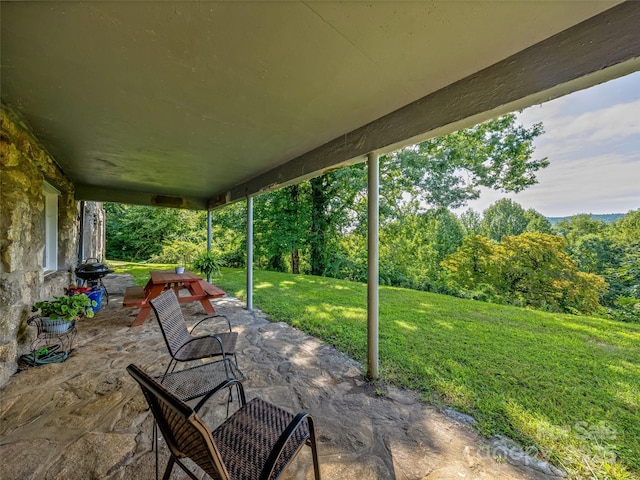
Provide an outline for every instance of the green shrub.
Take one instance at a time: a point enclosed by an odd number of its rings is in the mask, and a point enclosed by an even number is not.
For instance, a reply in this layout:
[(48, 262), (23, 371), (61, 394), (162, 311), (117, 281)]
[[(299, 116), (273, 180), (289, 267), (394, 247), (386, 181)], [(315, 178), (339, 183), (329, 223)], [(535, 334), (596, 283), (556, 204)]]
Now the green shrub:
[(609, 314), (613, 319), (626, 322), (640, 323), (640, 299), (629, 297), (619, 297), (615, 303), (615, 308), (608, 309)]
[(186, 265), (189, 263), (190, 259), (196, 258), (205, 252), (206, 248), (201, 245), (187, 241), (181, 240), (174, 240), (171, 242), (163, 245), (161, 253), (149, 259), (151, 263), (164, 263)]

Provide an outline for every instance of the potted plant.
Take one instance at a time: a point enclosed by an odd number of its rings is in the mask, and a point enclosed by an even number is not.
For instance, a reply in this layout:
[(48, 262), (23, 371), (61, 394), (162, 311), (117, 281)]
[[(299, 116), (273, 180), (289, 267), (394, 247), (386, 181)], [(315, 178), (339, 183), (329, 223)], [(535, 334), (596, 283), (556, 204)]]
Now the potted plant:
[(207, 281), (211, 281), (211, 278), (214, 273), (219, 275), (220, 271), (219, 263), (215, 255), (211, 252), (205, 252), (197, 257), (193, 264), (194, 268), (195, 268), (207, 277)]
[(186, 266), (188, 262), (188, 258), (186, 254), (182, 256), (182, 263), (177, 265), (175, 268), (175, 272), (178, 274), (183, 274), (185, 270)]
[(32, 308), (33, 313), (40, 310), (44, 330), (53, 333), (63, 333), (70, 328), (71, 322), (81, 315), (91, 318), (95, 317), (92, 307), (97, 306), (97, 302), (90, 299), (86, 294), (76, 294), (56, 297), (50, 300), (36, 302)]

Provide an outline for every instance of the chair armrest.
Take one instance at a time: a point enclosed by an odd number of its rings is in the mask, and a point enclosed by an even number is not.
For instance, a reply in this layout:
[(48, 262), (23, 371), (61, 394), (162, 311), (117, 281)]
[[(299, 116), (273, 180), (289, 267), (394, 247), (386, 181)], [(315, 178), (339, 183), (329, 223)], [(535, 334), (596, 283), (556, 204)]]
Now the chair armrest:
[(202, 322), (215, 318), (224, 318), (226, 321), (228, 326), (229, 332), (232, 332), (231, 325), (229, 319), (224, 315), (217, 314), (215, 315), (209, 316), (202, 319), (197, 322), (193, 327), (191, 331), (192, 333)]
[(212, 337), (216, 339), (220, 345), (220, 348), (223, 360), (226, 359), (226, 355), (224, 351), (224, 348), (222, 340), (218, 335), (214, 333), (209, 333), (211, 334), (201, 335), (196, 337), (192, 337), (192, 338), (184, 343), (177, 349), (175, 353), (172, 357), (175, 361), (175, 355), (182, 349), (186, 346), (192, 343), (207, 337)]
[(305, 420), (309, 419), (309, 434), (314, 436), (313, 422), (312, 418), (307, 412), (300, 412), (293, 419), (279, 437), (270, 454), (260, 475), (260, 480), (269, 480), (278, 461), (285, 447), (292, 436)]
[(224, 389), (233, 387), (235, 384), (237, 387), (239, 392), (240, 400), (240, 405), (242, 406), (246, 405), (246, 399), (244, 389), (241, 380), (233, 378), (220, 384), (212, 390), (205, 395), (197, 404), (194, 408), (194, 411), (197, 413), (204, 404), (214, 395), (218, 392)]

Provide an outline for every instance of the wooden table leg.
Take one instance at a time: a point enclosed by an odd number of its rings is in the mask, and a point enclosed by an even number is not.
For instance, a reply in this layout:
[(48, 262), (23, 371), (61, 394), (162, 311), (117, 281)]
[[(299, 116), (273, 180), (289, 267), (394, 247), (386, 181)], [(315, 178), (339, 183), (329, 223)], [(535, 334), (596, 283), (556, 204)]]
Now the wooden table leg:
[(138, 326), (142, 325), (147, 318), (149, 314), (151, 311), (151, 307), (147, 305), (148, 306), (142, 306), (131, 326)]
[[(165, 284), (159, 284), (155, 285), (152, 285), (151, 288), (144, 288), (148, 292), (147, 294), (144, 303), (131, 326), (139, 326), (143, 324), (149, 315), (151, 311), (151, 306), (149, 301), (158, 296), (163, 292), (165, 288)], [(148, 283), (147, 287), (150, 285)]]
[(185, 285), (191, 294), (191, 295), (201, 297), (199, 301), (203, 307), (206, 313), (211, 314), (211, 315), (215, 314), (215, 310), (208, 297), (206, 293), (202, 288), (199, 282), (193, 282)]
[(204, 308), (205, 312), (212, 315), (216, 313), (214, 308), (210, 301), (210, 300), (205, 298), (205, 299), (200, 300), (200, 302)]

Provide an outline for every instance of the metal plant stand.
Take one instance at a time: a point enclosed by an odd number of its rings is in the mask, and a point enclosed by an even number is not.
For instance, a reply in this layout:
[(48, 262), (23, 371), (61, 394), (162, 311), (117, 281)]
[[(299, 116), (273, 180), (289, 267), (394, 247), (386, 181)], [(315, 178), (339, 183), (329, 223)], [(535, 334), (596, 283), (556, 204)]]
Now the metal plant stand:
[(33, 366), (42, 364), (57, 363), (65, 361), (72, 349), (72, 344), (77, 332), (75, 319), (69, 322), (61, 320), (53, 320), (45, 319), (39, 315), (35, 315), (27, 320), (28, 325), (36, 327), (37, 331), (36, 337), (31, 344), (31, 354), (25, 355), (21, 357), (24, 362)]

